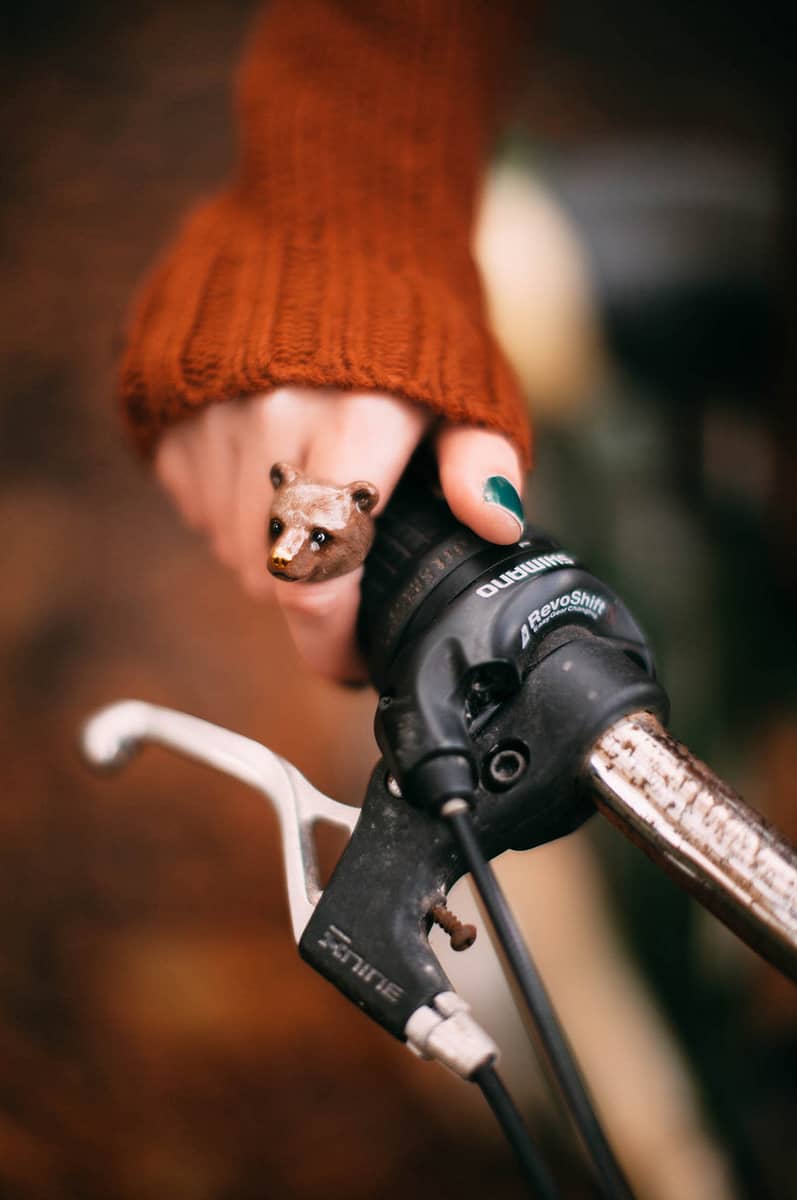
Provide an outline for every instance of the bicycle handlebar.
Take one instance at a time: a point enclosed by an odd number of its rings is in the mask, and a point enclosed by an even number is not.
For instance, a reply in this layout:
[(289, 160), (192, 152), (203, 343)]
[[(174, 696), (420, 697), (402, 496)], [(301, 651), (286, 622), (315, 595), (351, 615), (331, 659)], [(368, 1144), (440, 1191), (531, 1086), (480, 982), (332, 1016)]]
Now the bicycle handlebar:
[(688, 749), (674, 740), (651, 714), (641, 712), (622, 719), (599, 738), (588, 758), (586, 773), (594, 789), (596, 806), (609, 820), (757, 952), (797, 982), (797, 851), (759, 814), (753, 810)]

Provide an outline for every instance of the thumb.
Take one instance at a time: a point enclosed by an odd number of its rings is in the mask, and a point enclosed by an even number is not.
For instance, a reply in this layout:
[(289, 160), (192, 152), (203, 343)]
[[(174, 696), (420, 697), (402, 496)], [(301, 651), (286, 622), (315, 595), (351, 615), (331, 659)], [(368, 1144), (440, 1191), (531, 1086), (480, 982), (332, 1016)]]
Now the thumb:
[(438, 434), (437, 451), (440, 482), (446, 500), (455, 516), (481, 537), (500, 544), (511, 544), (522, 536), (524, 517), (521, 494), (523, 475), (517, 451), (509, 439), (495, 432), (461, 425), (447, 425)]

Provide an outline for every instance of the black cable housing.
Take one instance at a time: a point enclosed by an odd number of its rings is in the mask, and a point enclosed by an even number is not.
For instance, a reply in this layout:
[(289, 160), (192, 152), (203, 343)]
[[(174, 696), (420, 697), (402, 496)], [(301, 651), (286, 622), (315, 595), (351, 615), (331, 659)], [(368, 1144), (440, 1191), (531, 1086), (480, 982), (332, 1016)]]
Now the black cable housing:
[(536, 1150), (519, 1112), (495, 1068), (492, 1064), (484, 1064), (471, 1077), (471, 1081), (479, 1086), (501, 1129), (514, 1152), (524, 1178), (531, 1190), (530, 1194), (537, 1200), (558, 1200), (559, 1195), (549, 1171)]
[(603, 1131), (579, 1068), (544, 985), (490, 864), (484, 856), (474, 829), (471, 813), (467, 807), (451, 802), (442, 811), (453, 830), (500, 944), (527, 1006), (553, 1077), (561, 1092), (591, 1160), (603, 1194), (609, 1200), (633, 1200), (633, 1194)]

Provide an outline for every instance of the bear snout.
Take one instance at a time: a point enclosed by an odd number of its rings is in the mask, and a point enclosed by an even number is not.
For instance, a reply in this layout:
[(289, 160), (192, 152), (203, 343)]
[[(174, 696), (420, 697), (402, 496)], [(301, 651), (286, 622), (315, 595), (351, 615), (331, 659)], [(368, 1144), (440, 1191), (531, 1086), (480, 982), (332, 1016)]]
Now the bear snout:
[(271, 573), (281, 578), (290, 580), (302, 578), (306, 572), (302, 569), (295, 571), (291, 570), (292, 565), (299, 565), (295, 563), (307, 543), (306, 535), (303, 530), (287, 529), (274, 540), (269, 553), (268, 568)]

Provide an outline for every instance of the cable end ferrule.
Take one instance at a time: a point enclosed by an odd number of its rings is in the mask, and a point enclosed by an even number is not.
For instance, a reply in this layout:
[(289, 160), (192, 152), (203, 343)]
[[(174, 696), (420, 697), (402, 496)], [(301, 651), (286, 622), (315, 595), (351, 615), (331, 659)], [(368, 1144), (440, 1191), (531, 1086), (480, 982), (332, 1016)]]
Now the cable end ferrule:
[(454, 992), (443, 992), (434, 997), (433, 1006), (423, 1005), (416, 1009), (406, 1024), (404, 1032), (409, 1048), (420, 1057), (439, 1061), (460, 1077), (467, 1080), (481, 1067), (498, 1062), (499, 1050), (496, 1044), (470, 1014), (470, 1006)]
[(470, 811), (470, 806), (464, 798), (458, 797), (447, 800), (440, 809), (440, 815), (445, 818), (449, 818), (454, 815)]

